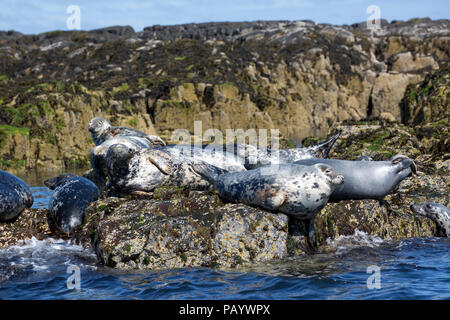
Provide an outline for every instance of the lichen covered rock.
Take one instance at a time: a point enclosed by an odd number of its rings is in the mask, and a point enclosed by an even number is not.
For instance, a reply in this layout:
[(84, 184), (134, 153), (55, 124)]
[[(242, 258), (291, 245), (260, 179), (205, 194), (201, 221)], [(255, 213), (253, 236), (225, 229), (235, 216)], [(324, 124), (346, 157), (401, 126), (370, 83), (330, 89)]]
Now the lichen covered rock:
[(92, 204), (86, 213), (87, 222), (77, 233), (75, 238), (86, 247), (94, 248), (102, 262), (109, 266), (123, 269), (136, 268), (162, 269), (167, 268), (178, 268), (192, 266), (213, 266), (232, 267), (240, 264), (261, 262), (285, 257), (287, 253), (285, 244), (288, 230), (288, 217), (282, 214), (272, 214), (239, 204), (222, 204), (215, 194), (204, 192), (192, 192), (186, 196), (168, 200), (122, 200), (111, 198)]

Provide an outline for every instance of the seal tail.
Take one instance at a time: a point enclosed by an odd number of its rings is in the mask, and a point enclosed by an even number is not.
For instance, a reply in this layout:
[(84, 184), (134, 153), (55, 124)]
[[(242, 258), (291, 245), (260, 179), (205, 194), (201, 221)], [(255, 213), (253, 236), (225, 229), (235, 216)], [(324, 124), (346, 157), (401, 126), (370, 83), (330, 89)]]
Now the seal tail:
[(201, 176), (210, 183), (214, 184), (217, 179), (221, 174), (228, 173), (228, 171), (207, 163), (203, 162), (196, 162), (192, 164), (192, 167), (195, 173), (199, 174)]
[(341, 134), (343, 130), (339, 130), (338, 132), (326, 140), (311, 147), (313, 150), (317, 158), (328, 158), (328, 155), (330, 151)]

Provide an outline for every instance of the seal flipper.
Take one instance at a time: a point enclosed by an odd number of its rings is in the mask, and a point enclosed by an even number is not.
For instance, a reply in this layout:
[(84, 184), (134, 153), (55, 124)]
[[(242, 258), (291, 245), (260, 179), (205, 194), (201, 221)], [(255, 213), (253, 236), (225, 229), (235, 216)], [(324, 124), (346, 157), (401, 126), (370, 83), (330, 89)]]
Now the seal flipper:
[(192, 167), (193, 171), (203, 177), (206, 180), (213, 185), (220, 174), (228, 173), (228, 171), (201, 161), (199, 162), (193, 162)]
[(311, 252), (315, 252), (316, 250), (315, 237), (314, 222), (314, 218), (312, 219), (304, 220), (305, 230), (307, 234), (306, 240), (307, 246)]
[(152, 146), (166, 146), (166, 144), (164, 140), (163, 140), (158, 136), (151, 135), (147, 135), (145, 138), (151, 142)]
[(172, 167), (171, 158), (168, 154), (163, 152), (159, 150), (153, 149), (155, 150), (150, 150), (148, 151), (147, 160), (148, 161), (157, 167), (163, 174), (170, 175), (172, 172)]
[(276, 210), (277, 209), (283, 204), (285, 200), (285, 196), (283, 193), (279, 192), (278, 193), (270, 197), (266, 198), (265, 202), (266, 206), (272, 210)]
[(310, 148), (317, 158), (327, 158), (330, 151), (341, 134), (343, 130), (339, 130), (336, 134), (324, 141), (311, 147)]

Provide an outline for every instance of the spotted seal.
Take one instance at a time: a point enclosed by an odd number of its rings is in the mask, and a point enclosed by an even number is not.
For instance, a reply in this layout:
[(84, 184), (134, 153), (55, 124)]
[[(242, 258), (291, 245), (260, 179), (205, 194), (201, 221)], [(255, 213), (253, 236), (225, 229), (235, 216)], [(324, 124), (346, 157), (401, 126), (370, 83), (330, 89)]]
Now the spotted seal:
[(405, 156), (398, 155), (391, 158), (387, 161), (359, 161), (328, 159), (309, 159), (297, 161), (293, 163), (304, 165), (314, 165), (320, 163), (328, 165), (334, 168), (338, 173), (343, 175), (345, 179), (345, 183), (335, 189), (330, 197), (330, 201), (369, 199), (373, 199), (383, 201), (386, 195), (394, 191), (398, 184), (412, 173), (416, 173), (416, 166), (413, 160)]
[(438, 228), (438, 235), (442, 237), (450, 237), (450, 209), (442, 204), (431, 202), (425, 202), (421, 204), (411, 204), (410, 207), (411, 211), (415, 214), (427, 217), (434, 221)]
[(105, 141), (101, 144), (93, 148), (90, 153), (90, 160), (92, 168), (96, 170), (102, 174), (106, 177), (107, 173), (106, 164), (106, 155), (109, 147), (115, 144), (122, 144), (133, 150), (135, 152), (141, 149), (148, 148), (152, 146), (148, 139), (142, 137), (126, 136), (121, 137), (117, 137), (109, 139)]
[(341, 133), (339, 132), (326, 140), (310, 147), (301, 148), (284, 149), (279, 151), (257, 147), (252, 145), (238, 143), (225, 145), (212, 144), (194, 145), (187, 145), (183, 144), (173, 145), (168, 145), (162, 148), (166, 152), (175, 157), (183, 156), (192, 160), (205, 162), (231, 172), (243, 171), (270, 164), (284, 163), (288, 163), (303, 159), (327, 157), (329, 152)]
[(21, 214), (25, 208), (32, 206), (34, 200), (29, 186), (21, 179), (5, 171), (0, 170), (0, 221), (5, 222), (13, 220)]
[(314, 248), (314, 220), (316, 215), (327, 203), (329, 197), (337, 186), (341, 185), (344, 181), (344, 177), (336, 173), (330, 166), (323, 164), (318, 164), (311, 166), (306, 166), (295, 164), (281, 164), (277, 166), (268, 166), (241, 172), (219, 174), (217, 169), (210, 170), (215, 167), (205, 163), (198, 162), (193, 164), (194, 171), (201, 175), (212, 184), (222, 198), (230, 202), (241, 203), (271, 211), (280, 212), (287, 214), (303, 221), (308, 232), (307, 240), (310, 247)]
[(50, 215), (53, 219), (58, 229), (66, 233), (70, 233), (75, 228), (83, 223), (85, 210), (91, 202), (95, 201), (100, 196), (100, 192), (97, 186), (91, 181), (85, 178), (70, 174), (62, 174), (62, 175), (49, 179), (44, 182), (45, 185), (54, 191), (49, 201), (48, 208)]
[(143, 138), (147, 139), (152, 146), (163, 146), (167, 144), (159, 137), (154, 135), (149, 135), (145, 133), (131, 128), (120, 126), (111, 126), (109, 122), (105, 119), (100, 117), (96, 117), (91, 120), (89, 124), (89, 130), (91, 133), (93, 140), (96, 145), (100, 145), (109, 139), (116, 137), (130, 137), (130, 136)]
[[(192, 163), (189, 159), (182, 156), (175, 157), (166, 152), (162, 149), (153, 148), (143, 149), (136, 151), (122, 144), (116, 144), (109, 147), (106, 157), (107, 165), (107, 172), (110, 184), (122, 191), (129, 193), (137, 191), (150, 192), (159, 187), (164, 186), (187, 187), (200, 190), (208, 188), (210, 186), (208, 182), (192, 170)], [(217, 172), (224, 173), (224, 170), (217, 168)]]
[(304, 159), (319, 158), (327, 158), (330, 151), (341, 134), (341, 131), (338, 132), (324, 141), (309, 147), (301, 147), (277, 150), (273, 150), (269, 148), (265, 149), (259, 149), (251, 145), (241, 144), (235, 145), (235, 153), (244, 159), (244, 164), (247, 169), (253, 169), (265, 165), (283, 163), (289, 163)]

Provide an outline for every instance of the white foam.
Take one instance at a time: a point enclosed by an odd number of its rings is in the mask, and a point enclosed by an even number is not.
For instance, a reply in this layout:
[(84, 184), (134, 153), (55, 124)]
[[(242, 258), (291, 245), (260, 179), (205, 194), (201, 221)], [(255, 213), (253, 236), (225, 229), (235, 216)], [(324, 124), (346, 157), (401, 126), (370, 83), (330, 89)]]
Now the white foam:
[(372, 236), (362, 231), (355, 229), (354, 234), (349, 236), (341, 235), (335, 239), (326, 238), (326, 244), (337, 249), (337, 254), (343, 253), (352, 248), (359, 246), (364, 246), (368, 247), (373, 248), (379, 247), (385, 240), (377, 236)]
[(44, 240), (39, 240), (33, 237), (30, 240), (20, 241), (16, 245), (0, 250), (0, 267), (5, 269), (12, 266), (13, 270), (12, 275), (17, 270), (27, 270), (37, 272), (50, 272), (56, 268), (60, 268), (69, 264), (75, 264), (81, 268), (96, 269), (91, 262), (95, 260), (95, 254), (79, 245), (74, 245), (69, 241), (51, 238)]

